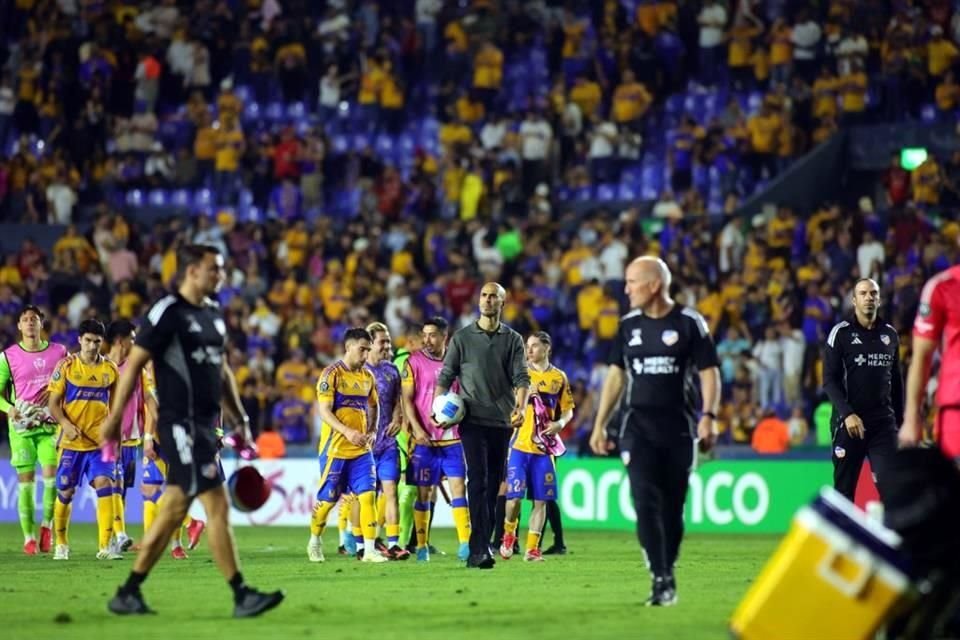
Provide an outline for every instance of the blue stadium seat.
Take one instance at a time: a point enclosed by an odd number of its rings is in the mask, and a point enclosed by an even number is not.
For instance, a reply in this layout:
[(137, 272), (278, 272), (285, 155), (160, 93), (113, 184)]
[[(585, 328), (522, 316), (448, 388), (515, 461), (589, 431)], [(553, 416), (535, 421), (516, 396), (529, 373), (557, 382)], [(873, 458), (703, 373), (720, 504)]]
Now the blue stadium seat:
[(748, 98), (748, 112), (751, 114), (759, 110), (763, 102), (763, 94), (759, 92), (751, 92)]
[(303, 102), (298, 101), (287, 106), (286, 117), (289, 119), (297, 121), (307, 117), (307, 110)]
[(244, 104), (248, 103), (252, 98), (253, 95), (250, 87), (246, 85), (237, 85), (233, 90), (234, 95)]
[(279, 102), (272, 102), (266, 107), (265, 116), (272, 121), (281, 121), (284, 117), (284, 111), (283, 104)]
[(572, 192), (570, 188), (565, 186), (560, 186), (555, 189), (555, 195), (557, 200), (561, 202), (569, 201), (572, 197)]
[(207, 188), (202, 188), (195, 191), (193, 203), (194, 207), (198, 209), (206, 209), (212, 207), (213, 203), (213, 194), (211, 190)]
[(149, 192), (148, 201), (151, 206), (158, 207), (166, 207), (169, 200), (169, 193), (163, 189), (154, 189)]
[(357, 151), (361, 151), (370, 146), (371, 142), (369, 135), (362, 133), (358, 133), (353, 136), (352, 145), (352, 150)]
[(693, 184), (701, 191), (705, 190), (709, 185), (710, 179), (709, 170), (705, 167), (701, 165), (695, 165), (693, 169)]
[(574, 199), (581, 201), (585, 201), (593, 199), (594, 193), (593, 187), (587, 186), (585, 187), (579, 187), (574, 190)]
[(405, 155), (412, 156), (416, 150), (416, 143), (414, 139), (411, 135), (404, 133), (398, 138), (398, 149)]
[(144, 205), (144, 195), (142, 190), (138, 189), (131, 189), (126, 192), (125, 203), (128, 207), (139, 208)]
[(922, 107), (921, 112), (921, 118), (924, 123), (934, 123), (937, 119), (937, 111), (934, 105), (930, 104), (927, 104)]
[(256, 102), (250, 102), (245, 105), (243, 118), (248, 121), (256, 121), (260, 119), (261, 115), (261, 110), (260, 105)]
[(633, 201), (638, 199), (638, 190), (631, 184), (625, 183), (621, 183), (618, 188), (617, 195), (617, 199), (623, 201)]
[(617, 190), (615, 185), (607, 184), (601, 184), (597, 186), (596, 193), (596, 197), (598, 200), (606, 202), (615, 200), (617, 195)]
[(252, 205), (253, 201), (253, 194), (249, 189), (245, 189), (240, 192), (238, 199), (240, 206), (248, 206)]
[(191, 194), (189, 190), (185, 189), (177, 189), (172, 193), (171, 200), (172, 205), (179, 208), (187, 208), (190, 206), (191, 198)]
[(335, 135), (332, 139), (332, 146), (335, 153), (339, 154), (343, 154), (348, 152), (350, 147), (350, 143), (345, 135)]
[(681, 94), (674, 94), (669, 97), (666, 102), (666, 113), (675, 115), (680, 113), (683, 109), (685, 100), (685, 96)]
[(395, 142), (393, 138), (386, 134), (381, 134), (376, 137), (374, 147), (375, 151), (381, 158), (393, 157), (395, 146)]

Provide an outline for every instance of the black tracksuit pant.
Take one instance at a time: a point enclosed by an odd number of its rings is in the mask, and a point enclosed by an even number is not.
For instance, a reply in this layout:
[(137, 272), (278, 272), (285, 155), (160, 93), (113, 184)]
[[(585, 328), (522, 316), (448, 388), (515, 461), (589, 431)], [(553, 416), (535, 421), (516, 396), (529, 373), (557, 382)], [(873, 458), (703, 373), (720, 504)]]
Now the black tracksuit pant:
[(863, 440), (852, 437), (843, 425), (833, 425), (833, 444), (832, 459), (834, 467), (834, 488), (850, 500), (854, 500), (856, 488), (864, 459), (869, 458), (871, 466), (881, 498), (883, 500), (888, 472), (898, 448), (897, 439), (897, 425), (892, 421), (864, 422), (865, 436)]
[(460, 433), (466, 464), (466, 491), (471, 522), (470, 551), (473, 556), (489, 554), (489, 547), (494, 529), (494, 517), (499, 487), (504, 478), (510, 439), (512, 434), (512, 429), (472, 424), (466, 421), (460, 425)]

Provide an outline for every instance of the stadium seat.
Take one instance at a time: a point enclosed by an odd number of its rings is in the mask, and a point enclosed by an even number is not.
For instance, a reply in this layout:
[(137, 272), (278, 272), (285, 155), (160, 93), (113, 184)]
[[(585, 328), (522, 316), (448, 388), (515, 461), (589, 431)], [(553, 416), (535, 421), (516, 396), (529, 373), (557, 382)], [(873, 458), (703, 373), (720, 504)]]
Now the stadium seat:
[(759, 110), (763, 102), (763, 94), (759, 92), (753, 92), (749, 94), (748, 103), (748, 112), (752, 114)]
[(256, 102), (248, 102), (244, 108), (244, 120), (251, 121), (258, 121), (261, 116), (261, 112), (260, 105)]
[(927, 104), (922, 107), (921, 112), (921, 118), (923, 122), (928, 124), (936, 122), (937, 118), (937, 111), (935, 106), (931, 104)]
[(212, 207), (213, 203), (213, 194), (211, 190), (207, 188), (202, 188), (195, 191), (193, 203), (194, 207), (201, 210)]
[(266, 107), (265, 115), (269, 120), (274, 122), (281, 121), (284, 117), (284, 111), (283, 104), (279, 102), (272, 102)]
[(335, 153), (340, 154), (344, 154), (348, 152), (350, 147), (349, 141), (345, 135), (335, 135), (332, 139), (332, 146)]
[(374, 149), (378, 156), (382, 158), (389, 158), (393, 156), (395, 147), (395, 142), (393, 138), (386, 134), (379, 134), (375, 140)]
[(638, 199), (638, 191), (632, 184), (622, 183), (618, 186), (617, 195), (617, 199), (621, 201), (634, 201)]
[(169, 200), (169, 192), (163, 189), (154, 189), (149, 192), (148, 199), (149, 205), (155, 207), (162, 207), (166, 206)]
[(251, 206), (253, 202), (253, 194), (249, 189), (245, 189), (240, 192), (238, 200), (240, 206)]
[(371, 146), (371, 141), (370, 136), (364, 133), (358, 133), (353, 136), (352, 143), (352, 151), (359, 152)]
[(617, 189), (615, 185), (607, 184), (601, 184), (597, 186), (596, 193), (596, 198), (601, 201), (607, 202), (615, 200), (617, 195)]
[(170, 199), (172, 205), (179, 208), (188, 208), (191, 203), (191, 194), (189, 190), (185, 189), (178, 189), (172, 193), (171, 200)]
[(241, 103), (245, 104), (251, 101), (253, 96), (252, 91), (250, 87), (246, 85), (239, 85), (233, 88), (234, 95), (241, 101)]
[(137, 208), (143, 207), (144, 203), (144, 195), (142, 190), (138, 189), (131, 189), (126, 192), (125, 203), (128, 207)]
[(286, 117), (291, 120), (298, 121), (306, 117), (307, 115), (307, 110), (303, 102), (297, 101), (299, 102), (294, 102), (287, 106), (286, 113)]

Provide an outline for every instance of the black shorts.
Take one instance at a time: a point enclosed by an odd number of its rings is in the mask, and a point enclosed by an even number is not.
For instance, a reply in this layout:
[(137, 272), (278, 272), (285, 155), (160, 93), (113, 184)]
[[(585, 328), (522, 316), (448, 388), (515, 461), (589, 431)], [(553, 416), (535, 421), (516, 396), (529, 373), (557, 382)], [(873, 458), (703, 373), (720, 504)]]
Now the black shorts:
[(185, 420), (173, 423), (169, 422), (160, 422), (157, 427), (161, 453), (168, 464), (166, 482), (182, 489), (186, 495), (193, 497), (222, 485), (224, 481), (219, 458), (217, 439), (212, 421), (204, 422), (202, 427)]

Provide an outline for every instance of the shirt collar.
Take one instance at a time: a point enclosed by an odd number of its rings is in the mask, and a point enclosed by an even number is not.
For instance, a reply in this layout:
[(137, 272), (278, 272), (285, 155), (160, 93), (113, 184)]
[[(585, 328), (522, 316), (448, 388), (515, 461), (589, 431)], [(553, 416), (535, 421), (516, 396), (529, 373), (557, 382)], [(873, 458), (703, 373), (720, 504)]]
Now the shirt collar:
[[(475, 333), (489, 334), (489, 332), (481, 328), (478, 321), (475, 321), (472, 326)], [(499, 324), (498, 329), (493, 333), (499, 334), (506, 333), (507, 329), (506, 325), (501, 321)]]

